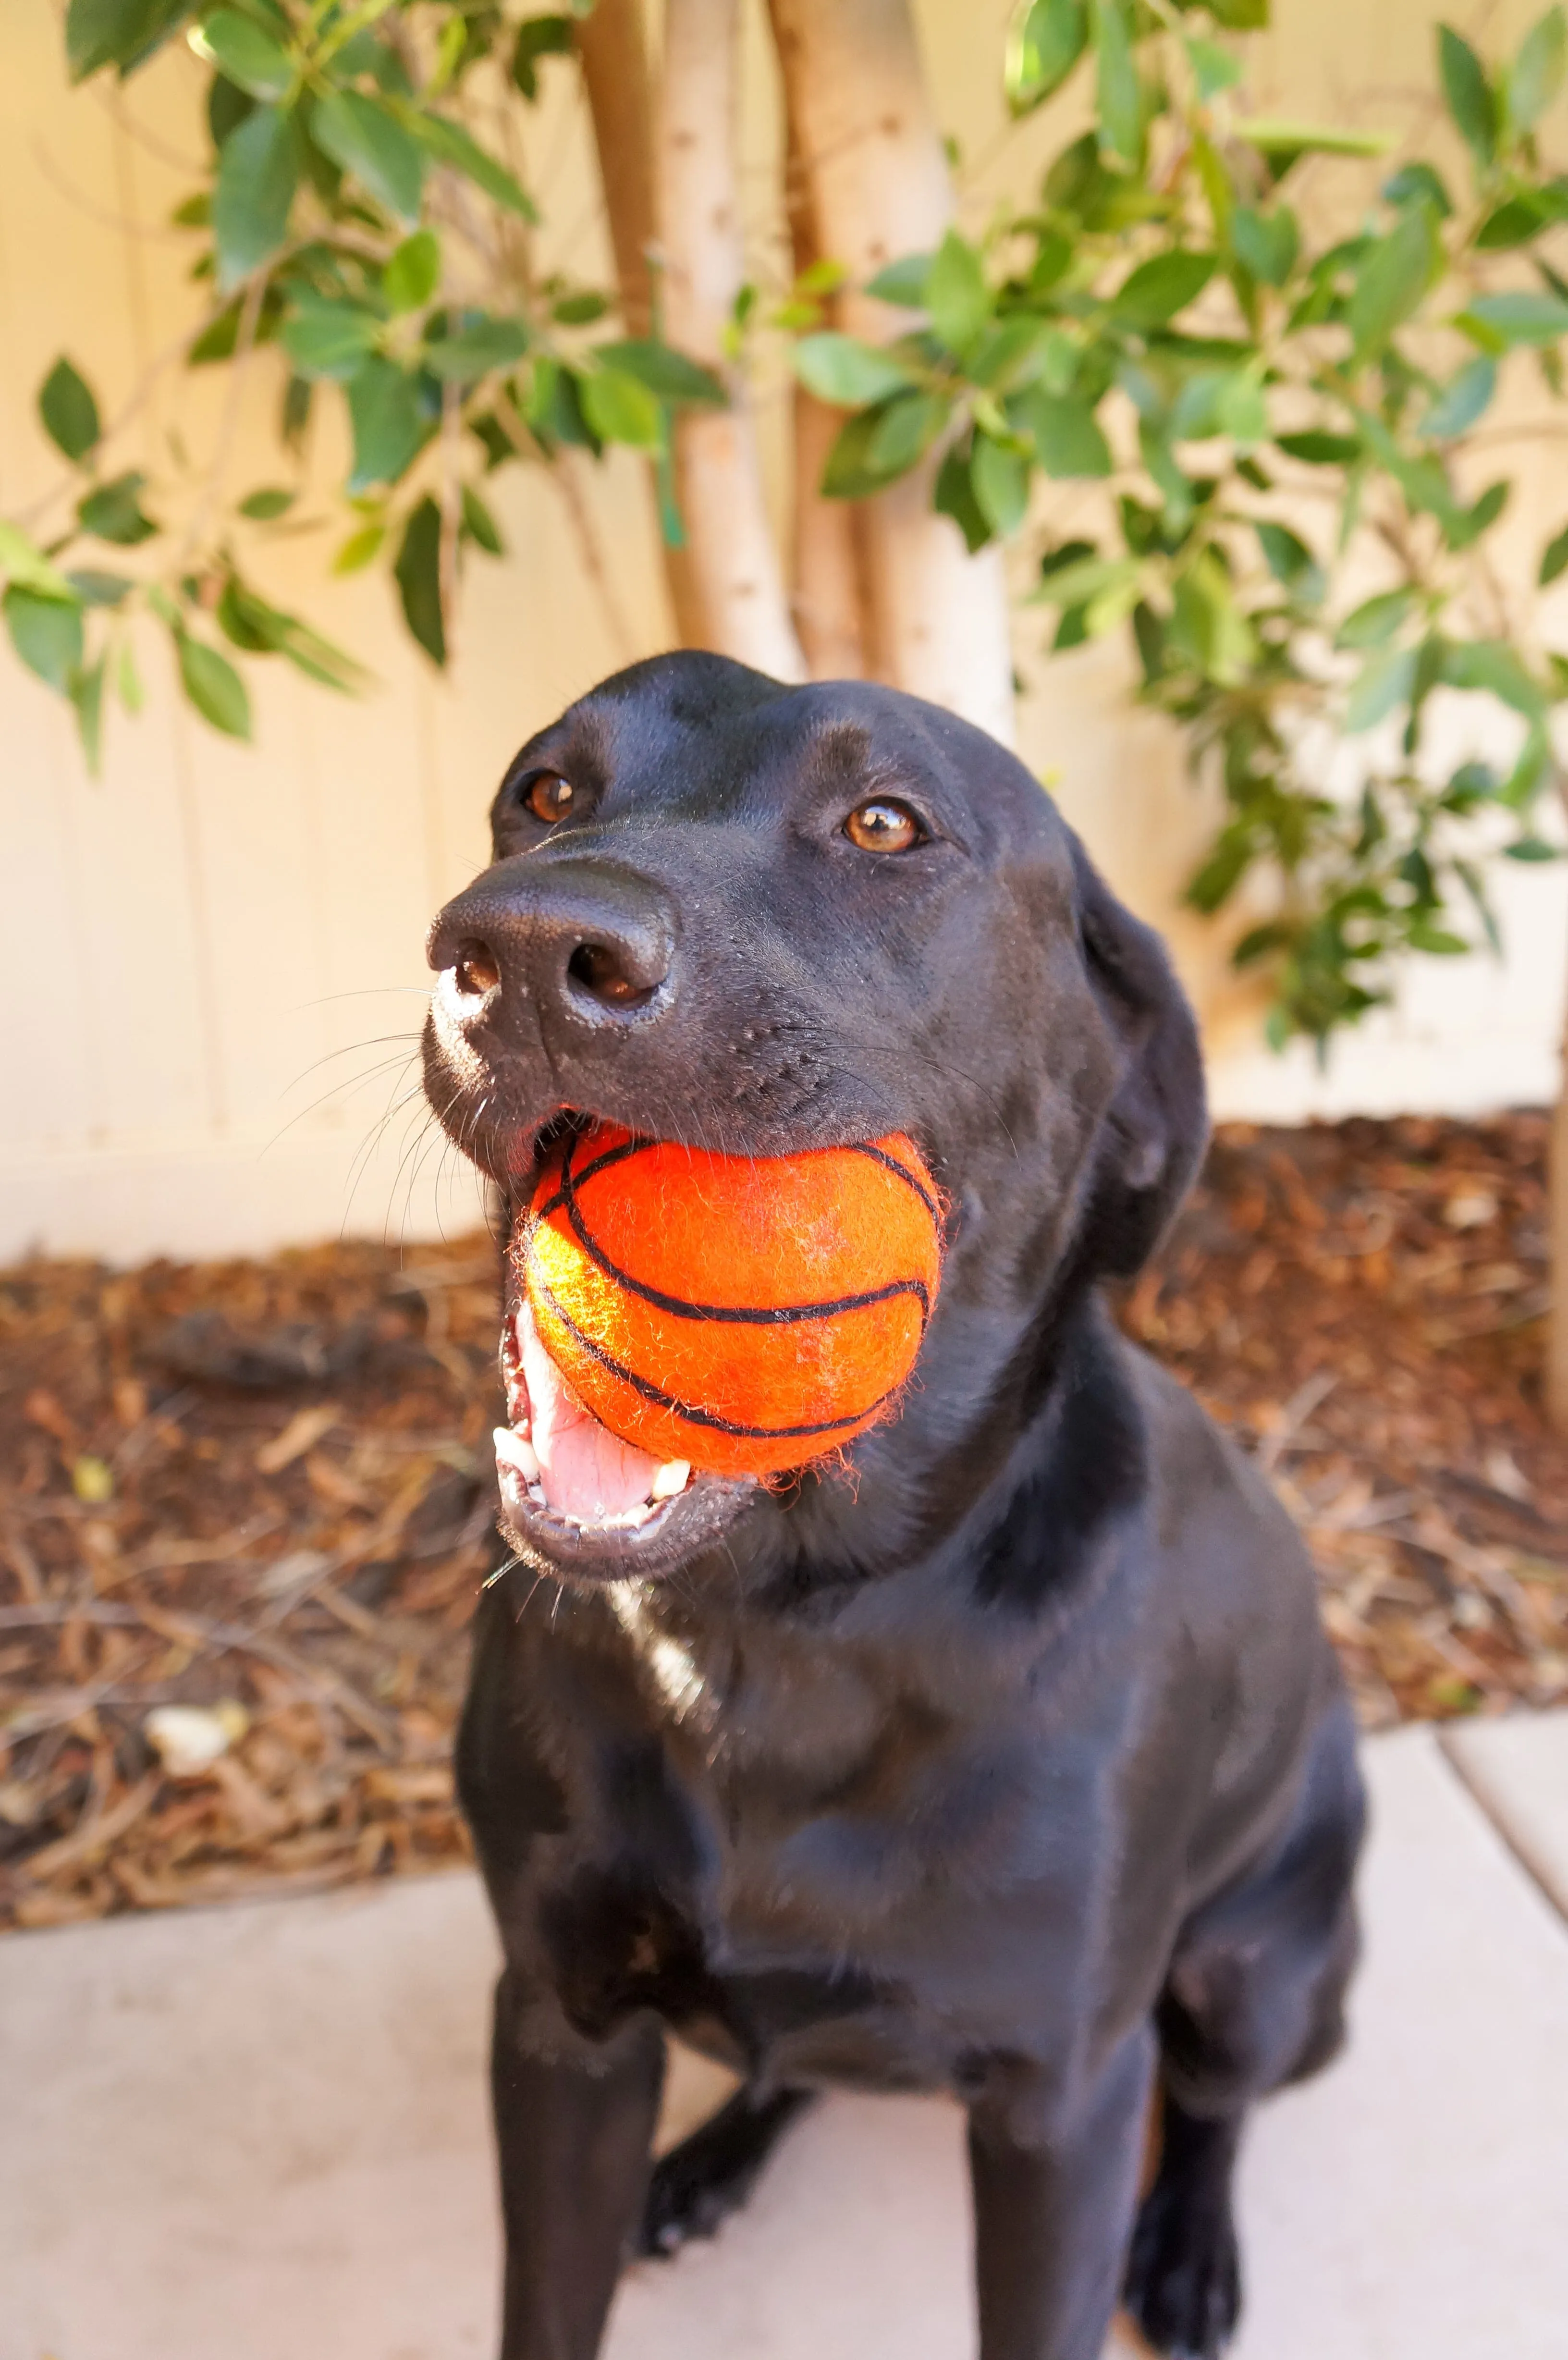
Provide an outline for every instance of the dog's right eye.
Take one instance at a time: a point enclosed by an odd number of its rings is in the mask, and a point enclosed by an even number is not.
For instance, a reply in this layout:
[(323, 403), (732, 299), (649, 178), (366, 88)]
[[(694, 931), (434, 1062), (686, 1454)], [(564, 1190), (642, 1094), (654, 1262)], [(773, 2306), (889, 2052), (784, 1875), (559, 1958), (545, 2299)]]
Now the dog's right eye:
[(568, 781), (557, 774), (545, 774), (532, 781), (524, 792), (523, 800), (534, 816), (547, 825), (552, 825), (569, 815), (575, 798), (575, 791)]
[(867, 800), (850, 814), (844, 825), (844, 835), (862, 851), (894, 853), (905, 851), (926, 840), (925, 833), (915, 814), (903, 803), (883, 796)]

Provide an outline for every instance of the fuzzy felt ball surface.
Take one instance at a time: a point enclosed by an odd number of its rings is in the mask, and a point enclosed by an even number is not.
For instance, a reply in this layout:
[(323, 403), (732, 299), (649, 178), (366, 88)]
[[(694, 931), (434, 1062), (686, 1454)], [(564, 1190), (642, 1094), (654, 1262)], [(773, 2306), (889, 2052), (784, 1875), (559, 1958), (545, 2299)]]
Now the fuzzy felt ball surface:
[(941, 1253), (940, 1195), (915, 1146), (903, 1135), (780, 1158), (725, 1157), (599, 1125), (570, 1137), (544, 1166), (519, 1242), (524, 1284), (540, 1341), (580, 1399), (611, 1432), (663, 1459), (682, 1459), (717, 1474), (772, 1474), (829, 1453), (888, 1413), (917, 1357), (938, 1288)]

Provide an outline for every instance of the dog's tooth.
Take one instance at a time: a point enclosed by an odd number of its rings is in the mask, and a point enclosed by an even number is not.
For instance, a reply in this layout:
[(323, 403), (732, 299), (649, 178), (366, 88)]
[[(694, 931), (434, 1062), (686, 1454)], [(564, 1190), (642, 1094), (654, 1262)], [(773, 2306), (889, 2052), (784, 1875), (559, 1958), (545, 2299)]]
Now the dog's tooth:
[(515, 1469), (530, 1486), (540, 1474), (539, 1461), (531, 1442), (508, 1427), (497, 1427), (492, 1431), (497, 1459)]
[(652, 1480), (649, 1497), (656, 1502), (677, 1495), (686, 1487), (691, 1473), (691, 1463), (683, 1460), (672, 1460), (659, 1465)]

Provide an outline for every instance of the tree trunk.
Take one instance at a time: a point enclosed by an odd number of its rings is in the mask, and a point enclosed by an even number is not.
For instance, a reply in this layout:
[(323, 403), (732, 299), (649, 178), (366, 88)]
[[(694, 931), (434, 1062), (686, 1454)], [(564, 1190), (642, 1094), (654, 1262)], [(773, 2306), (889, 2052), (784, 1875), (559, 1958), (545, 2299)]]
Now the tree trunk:
[[(884, 264), (899, 255), (934, 248), (952, 216), (952, 197), (943, 149), (928, 104), (907, 0), (769, 0), (789, 107), (816, 229), (824, 251), (847, 266), (853, 284), (842, 299), (844, 328), (871, 341), (883, 341), (901, 332), (905, 317), (858, 290)], [(992, 548), (971, 559), (955, 527), (931, 508), (938, 457), (934, 455), (865, 507), (864, 524), (873, 671), (894, 684), (942, 704), (1011, 743), (1013, 706), (1006, 590), (1000, 552)]]
[(735, 161), (738, 109), (738, 0), (667, 0), (659, 150), (659, 206), (665, 279), (663, 331), (669, 342), (724, 377), (731, 399), (727, 410), (684, 408), (675, 419), (674, 454), (678, 501), (687, 537), (692, 607), (685, 643), (708, 648), (789, 681), (803, 679), (806, 670), (790, 617), (764, 494), (753, 416), (742, 375), (726, 362), (723, 340), (745, 277)]
[[(591, 14), (573, 22), (573, 36), (585, 90), (598, 158), (623, 321), (629, 336), (648, 334), (655, 317), (654, 282), (657, 228), (653, 154), (653, 102), (640, 0), (598, 0)], [(688, 551), (665, 544), (662, 554), (678, 644), (691, 644), (699, 623)]]
[[(822, 497), (818, 486), (843, 418), (797, 381), (792, 395), (793, 461), (792, 611), (809, 672), (814, 679), (863, 678), (867, 671), (867, 609), (863, 520), (855, 504)], [(793, 122), (788, 124), (785, 197), (795, 278), (823, 258)]]

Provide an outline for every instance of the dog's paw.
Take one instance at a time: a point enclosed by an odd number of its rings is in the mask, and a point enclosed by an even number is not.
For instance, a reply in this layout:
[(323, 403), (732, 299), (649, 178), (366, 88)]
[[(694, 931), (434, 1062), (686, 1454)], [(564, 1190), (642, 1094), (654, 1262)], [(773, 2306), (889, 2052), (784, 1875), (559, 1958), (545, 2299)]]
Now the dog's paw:
[(689, 2242), (713, 2236), (725, 2220), (744, 2204), (750, 2187), (750, 2174), (742, 2180), (713, 2172), (702, 2157), (689, 2157), (679, 2147), (656, 2163), (650, 2180), (637, 2247), (641, 2256), (669, 2258)]
[(1242, 2306), (1238, 2244), (1228, 2204), (1196, 2199), (1190, 2188), (1161, 2186), (1157, 2182), (1139, 2212), (1129, 2256), (1124, 2301), (1150, 2346), (1171, 2360), (1218, 2360), (1235, 2331)]
[(666, 2258), (694, 2239), (713, 2237), (724, 2222), (745, 2204), (772, 2148), (790, 2121), (811, 2102), (805, 2092), (779, 2091), (758, 2105), (744, 2088), (714, 2116), (663, 2157), (654, 2165), (637, 2244), (639, 2256)]

